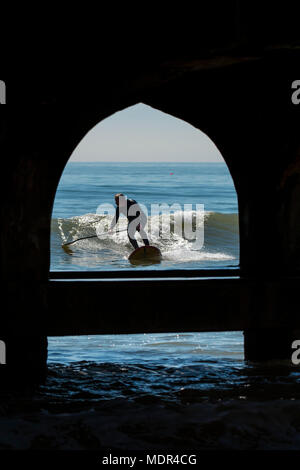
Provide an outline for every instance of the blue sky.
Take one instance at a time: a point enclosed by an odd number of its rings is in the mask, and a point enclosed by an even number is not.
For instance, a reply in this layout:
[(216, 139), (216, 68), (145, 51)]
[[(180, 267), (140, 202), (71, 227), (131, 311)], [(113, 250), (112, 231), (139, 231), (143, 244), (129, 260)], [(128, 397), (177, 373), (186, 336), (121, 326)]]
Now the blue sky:
[(92, 129), (82, 140), (71, 156), (70, 161), (91, 161), (154, 162), (165, 161), (180, 162), (219, 162), (224, 160), (212, 141), (203, 133), (189, 124), (172, 116), (140, 103), (117, 113), (102, 121)]

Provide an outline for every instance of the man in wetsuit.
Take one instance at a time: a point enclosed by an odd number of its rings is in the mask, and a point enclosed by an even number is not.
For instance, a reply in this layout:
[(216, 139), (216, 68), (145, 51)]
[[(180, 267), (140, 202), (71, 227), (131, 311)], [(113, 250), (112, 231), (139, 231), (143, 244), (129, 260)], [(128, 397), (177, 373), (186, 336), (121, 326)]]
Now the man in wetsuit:
[(143, 241), (145, 245), (150, 245), (144, 228), (147, 222), (147, 218), (145, 214), (141, 208), (135, 200), (127, 198), (124, 194), (120, 193), (115, 195), (115, 201), (117, 206), (115, 215), (113, 219), (110, 228), (110, 232), (118, 221), (120, 213), (122, 213), (127, 217), (128, 221), (127, 232), (129, 240), (135, 250), (139, 247), (137, 242), (135, 238), (135, 232), (137, 231), (141, 234)]

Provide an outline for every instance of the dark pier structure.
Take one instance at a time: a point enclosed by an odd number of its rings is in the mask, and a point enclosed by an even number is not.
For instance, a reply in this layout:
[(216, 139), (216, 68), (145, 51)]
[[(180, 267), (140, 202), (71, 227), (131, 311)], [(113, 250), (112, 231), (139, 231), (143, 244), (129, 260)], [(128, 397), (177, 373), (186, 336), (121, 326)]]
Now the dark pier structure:
[[(187, 47), (177, 47), (178, 41), (159, 47), (149, 44), (141, 52), (122, 43), (108, 52), (100, 43), (98, 60), (60, 73), (47, 73), (43, 70), (31, 76), (8, 74), (0, 77), (7, 85), (7, 104), (0, 107), (1, 203), (1, 314), (0, 339), (6, 343), (6, 365), (0, 366), (0, 380), (38, 381), (47, 374), (47, 336), (122, 333), (244, 330), (245, 360), (256, 361), (290, 358), (292, 340), (299, 339), (300, 239), (300, 105), (291, 97), (297, 93), (292, 83), (300, 79), (300, 43), (292, 11), (272, 11), (267, 14), (245, 2), (225, 2), (222, 11), (205, 11), (199, 33)], [(114, 113), (140, 102), (144, 103), (183, 120), (206, 133), (222, 153), (234, 181), (239, 203), (240, 267), (221, 270), (146, 272), (136, 270), (104, 273), (50, 273), (50, 232), (52, 208), (59, 180), (73, 150), (92, 127)], [(135, 300), (128, 312), (123, 307), (124, 292)], [(85, 74), (76, 74), (80, 68)]]

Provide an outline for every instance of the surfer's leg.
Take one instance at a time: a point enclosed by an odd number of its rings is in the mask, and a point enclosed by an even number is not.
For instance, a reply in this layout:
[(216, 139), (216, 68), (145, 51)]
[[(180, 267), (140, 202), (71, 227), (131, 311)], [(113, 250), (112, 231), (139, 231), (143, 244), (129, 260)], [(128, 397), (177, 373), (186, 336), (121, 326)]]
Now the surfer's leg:
[(135, 249), (139, 248), (139, 246), (135, 238), (130, 238), (129, 236), (129, 240), (133, 247)]
[(128, 235), (129, 240), (133, 247), (135, 249), (139, 248), (139, 246), (135, 238), (130, 237), (129, 232)]
[(136, 240), (134, 235), (136, 231), (136, 225), (135, 220), (130, 220), (132, 221), (129, 221), (127, 229), (128, 238), (134, 249), (137, 249), (139, 246)]
[(149, 241), (147, 237), (147, 235), (143, 228), (140, 228), (139, 232), (142, 238), (145, 245), (149, 246)]
[(145, 226), (147, 222), (147, 219), (143, 218), (141, 218), (141, 221), (138, 227), (139, 227), (138, 230), (142, 238), (145, 245), (148, 246), (149, 246), (149, 241), (147, 235), (147, 234), (144, 229)]

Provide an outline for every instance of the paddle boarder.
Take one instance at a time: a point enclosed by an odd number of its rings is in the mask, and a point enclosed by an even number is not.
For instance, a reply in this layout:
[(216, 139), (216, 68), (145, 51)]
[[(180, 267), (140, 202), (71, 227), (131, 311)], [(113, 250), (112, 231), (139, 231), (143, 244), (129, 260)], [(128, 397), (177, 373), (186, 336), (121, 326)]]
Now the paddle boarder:
[(148, 238), (144, 228), (147, 222), (147, 216), (142, 210), (138, 203), (133, 199), (129, 199), (123, 193), (119, 193), (115, 195), (116, 209), (115, 215), (112, 221), (110, 228), (110, 233), (117, 223), (118, 222), (120, 213), (124, 214), (128, 220), (127, 232), (129, 240), (134, 249), (140, 248), (135, 238), (135, 232), (138, 231), (142, 238), (145, 245), (149, 246)]

